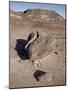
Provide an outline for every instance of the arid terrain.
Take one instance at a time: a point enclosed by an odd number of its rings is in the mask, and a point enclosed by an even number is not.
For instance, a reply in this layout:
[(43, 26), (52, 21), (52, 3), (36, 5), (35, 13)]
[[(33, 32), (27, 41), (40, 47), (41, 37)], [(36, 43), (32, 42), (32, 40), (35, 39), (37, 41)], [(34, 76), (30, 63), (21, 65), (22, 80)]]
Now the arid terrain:
[[(65, 19), (57, 13), (54, 11), (45, 10), (41, 9), (29, 9), (23, 12), (15, 12), (10, 10), (9, 22), (10, 24), (10, 58), (10, 88), (30, 87), (41, 86), (52, 86), (61, 85), (65, 85)], [(28, 54), (26, 49), (25, 51), (25, 47), (28, 42), (28, 38), (29, 34), (33, 32), (33, 33), (37, 31), (38, 31), (40, 35), (42, 35), (44, 38), (47, 34), (47, 40), (49, 41), (44, 44), (45, 40), (45, 38), (41, 39), (41, 38), (36, 41), (35, 39), (34, 43), (34, 46), (33, 45), (33, 44), (30, 44), (28, 48), (32, 51), (32, 54), (36, 54), (36, 52), (41, 52), (37, 59), (34, 55), (33, 61), (30, 60), (32, 60), (31, 55), (29, 59), (29, 52)], [(51, 45), (51, 43), (55, 40), (54, 44), (48, 49), (49, 45)], [(50, 42), (50, 36), (53, 37), (52, 41)], [(35, 49), (33, 48), (34, 47), (35, 47)], [(46, 43), (47, 45), (46, 47)]]

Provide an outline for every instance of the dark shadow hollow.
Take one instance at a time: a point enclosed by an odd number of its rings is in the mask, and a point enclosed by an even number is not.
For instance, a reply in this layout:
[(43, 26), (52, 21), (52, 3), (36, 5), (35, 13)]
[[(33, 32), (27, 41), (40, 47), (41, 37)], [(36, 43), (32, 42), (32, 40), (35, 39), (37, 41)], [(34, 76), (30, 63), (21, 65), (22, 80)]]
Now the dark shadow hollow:
[(23, 39), (18, 39), (16, 40), (17, 42), (15, 47), (15, 51), (16, 50), (19, 57), (24, 60), (29, 59), (28, 51), (26, 50), (25, 49), (25, 45), (27, 44), (27, 40)]
[(39, 76), (40, 77), (46, 73), (46, 72), (40, 70), (36, 70), (33, 75), (38, 82), (40, 80)]
[(28, 12), (27, 10), (23, 12), (24, 14)]

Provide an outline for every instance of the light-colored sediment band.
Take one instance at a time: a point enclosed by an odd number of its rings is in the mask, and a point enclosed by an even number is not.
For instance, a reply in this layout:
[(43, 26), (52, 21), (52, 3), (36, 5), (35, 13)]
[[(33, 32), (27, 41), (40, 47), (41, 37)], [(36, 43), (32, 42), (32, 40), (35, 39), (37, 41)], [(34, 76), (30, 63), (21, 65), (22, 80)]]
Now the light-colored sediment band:
[(34, 35), (34, 37), (26, 44), (25, 49), (27, 49), (27, 48), (33, 41), (37, 39), (37, 32), (35, 32)]
[(19, 19), (22, 19), (22, 17), (17, 15), (12, 14), (9, 16), (15, 17)]

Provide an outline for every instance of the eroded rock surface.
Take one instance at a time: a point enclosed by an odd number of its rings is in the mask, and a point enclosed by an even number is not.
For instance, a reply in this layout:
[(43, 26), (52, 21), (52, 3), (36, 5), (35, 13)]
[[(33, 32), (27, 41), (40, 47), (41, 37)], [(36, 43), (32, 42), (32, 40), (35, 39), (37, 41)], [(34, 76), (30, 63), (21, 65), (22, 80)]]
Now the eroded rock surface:
[[(43, 54), (47, 55), (49, 53), (53, 51), (56, 40), (56, 38), (52, 37), (53, 36), (46, 34), (48, 33), (44, 33), (44, 34), (43, 36), (42, 32), (38, 32), (38, 36), (35, 40), (30, 43), (27, 49), (28, 49), (29, 56), (31, 60), (34, 60), (39, 58), (42, 57)], [(32, 36), (31, 41), (33, 38)]]

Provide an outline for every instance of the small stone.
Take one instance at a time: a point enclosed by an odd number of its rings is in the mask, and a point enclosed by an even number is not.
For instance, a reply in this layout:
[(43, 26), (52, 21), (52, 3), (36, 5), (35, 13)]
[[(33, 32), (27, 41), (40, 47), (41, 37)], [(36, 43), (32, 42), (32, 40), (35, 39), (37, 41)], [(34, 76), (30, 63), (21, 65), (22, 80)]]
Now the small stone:
[(58, 47), (58, 45), (55, 46)]
[(20, 64), (20, 59), (19, 62)]
[(53, 52), (56, 54), (58, 54), (58, 52)]

